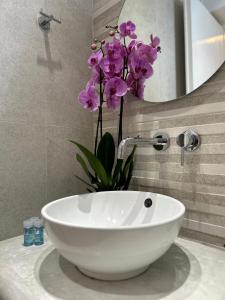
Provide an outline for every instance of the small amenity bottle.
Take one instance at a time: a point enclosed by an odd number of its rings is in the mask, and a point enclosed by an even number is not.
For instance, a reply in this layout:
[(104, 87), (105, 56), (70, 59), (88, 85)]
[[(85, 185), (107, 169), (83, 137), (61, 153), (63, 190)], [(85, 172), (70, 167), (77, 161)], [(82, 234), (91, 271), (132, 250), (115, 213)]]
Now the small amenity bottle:
[(33, 222), (29, 219), (25, 220), (24, 220), (23, 224), (24, 230), (24, 246), (32, 246), (34, 241), (33, 238)]
[(33, 219), (34, 240), (34, 244), (38, 246), (38, 245), (42, 245), (44, 242), (44, 233), (43, 220), (41, 219), (35, 219), (34, 221)]
[(39, 217), (31, 217), (30, 219), (32, 223), (33, 229), (33, 242), (35, 239), (35, 227), (34, 226), (35, 220), (39, 220)]

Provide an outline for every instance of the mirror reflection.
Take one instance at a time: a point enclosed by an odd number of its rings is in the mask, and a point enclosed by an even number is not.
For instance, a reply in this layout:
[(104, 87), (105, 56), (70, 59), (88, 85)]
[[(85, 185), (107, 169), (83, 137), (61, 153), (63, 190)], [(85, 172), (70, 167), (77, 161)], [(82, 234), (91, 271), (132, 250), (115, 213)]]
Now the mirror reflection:
[(136, 32), (138, 39), (146, 43), (149, 43), (149, 31), (160, 38), (161, 53), (159, 58), (154, 65), (154, 76), (145, 82), (144, 96), (144, 100), (152, 102), (163, 102), (173, 100), (185, 95), (191, 92), (200, 86), (214, 74), (225, 60), (225, 33), (224, 29), (225, 21), (225, 0), (139, 0), (126, 0), (122, 9), (118, 23), (119, 24), (131, 19), (136, 25)]

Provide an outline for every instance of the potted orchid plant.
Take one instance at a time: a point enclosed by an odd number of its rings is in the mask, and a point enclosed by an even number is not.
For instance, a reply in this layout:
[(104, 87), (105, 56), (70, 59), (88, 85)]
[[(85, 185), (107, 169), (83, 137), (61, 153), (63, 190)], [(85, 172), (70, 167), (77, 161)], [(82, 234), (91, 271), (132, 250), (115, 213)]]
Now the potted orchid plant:
[(124, 97), (129, 91), (139, 99), (143, 99), (145, 81), (153, 75), (153, 65), (158, 56), (160, 40), (157, 36), (150, 35), (150, 39), (148, 45), (138, 40), (135, 33), (136, 27), (133, 22), (129, 21), (117, 26), (105, 26), (110, 29), (109, 35), (113, 40), (109, 42), (95, 40), (91, 47), (93, 51), (88, 60), (88, 65), (91, 70), (91, 77), (87, 84), (85, 89), (80, 93), (78, 99), (81, 105), (92, 112), (98, 111), (98, 116), (95, 140), (94, 153), (75, 141), (70, 141), (76, 145), (83, 155), (76, 153), (76, 158), (90, 181), (88, 182), (77, 176), (76, 177), (87, 185), (90, 192), (97, 191), (122, 190), (127, 190), (129, 186), (132, 176), (134, 161), (135, 146), (126, 160), (115, 158), (116, 146), (112, 135), (107, 132), (103, 135), (103, 107), (110, 109), (119, 109), (117, 146), (123, 138), (123, 117)]

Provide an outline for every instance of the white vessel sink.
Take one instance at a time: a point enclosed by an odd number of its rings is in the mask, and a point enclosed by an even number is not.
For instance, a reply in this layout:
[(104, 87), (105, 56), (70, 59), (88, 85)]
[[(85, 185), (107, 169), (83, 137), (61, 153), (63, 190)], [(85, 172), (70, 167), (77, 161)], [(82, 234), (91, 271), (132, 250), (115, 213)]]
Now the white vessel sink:
[[(80, 271), (88, 276), (99, 279), (106, 280), (120, 280), (130, 278), (144, 272), (152, 262), (156, 260), (167, 251), (177, 236), (184, 216), (185, 208), (181, 202), (168, 196), (146, 192), (124, 191), (113, 191), (72, 196), (52, 202), (43, 207), (42, 212), (47, 232), (52, 242), (61, 255), (77, 266)], [(146, 208), (145, 201), (149, 197), (152, 201), (152, 206)]]

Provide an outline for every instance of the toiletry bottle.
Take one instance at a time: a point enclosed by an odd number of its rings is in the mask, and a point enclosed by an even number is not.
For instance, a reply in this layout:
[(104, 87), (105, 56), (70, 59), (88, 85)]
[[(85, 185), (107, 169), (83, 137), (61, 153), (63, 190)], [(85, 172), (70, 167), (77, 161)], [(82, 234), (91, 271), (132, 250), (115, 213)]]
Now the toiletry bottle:
[(31, 220), (29, 219), (25, 220), (24, 220), (23, 224), (24, 230), (24, 246), (29, 246), (33, 245), (33, 224)]
[(30, 219), (32, 223), (33, 235), (33, 242), (35, 239), (35, 228), (34, 223), (35, 225), (35, 220), (39, 220), (39, 217), (31, 217)]
[(38, 246), (38, 245), (42, 245), (44, 242), (44, 233), (43, 220), (41, 219), (34, 219), (33, 226), (34, 224), (34, 244)]

